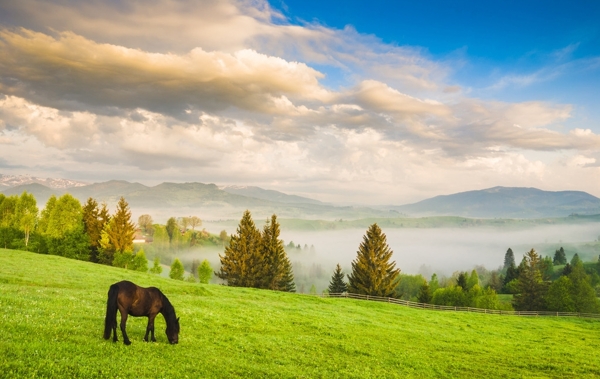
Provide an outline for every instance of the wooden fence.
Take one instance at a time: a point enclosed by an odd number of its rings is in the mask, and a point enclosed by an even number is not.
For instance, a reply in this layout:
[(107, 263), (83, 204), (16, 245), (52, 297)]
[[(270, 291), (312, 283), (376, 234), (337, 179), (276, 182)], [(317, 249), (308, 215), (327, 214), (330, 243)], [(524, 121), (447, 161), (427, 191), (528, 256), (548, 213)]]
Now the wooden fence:
[(350, 293), (332, 293), (328, 294), (322, 294), (316, 296), (334, 298), (344, 298), (384, 302), (414, 308), (444, 311), (471, 312), (484, 314), (499, 315), (531, 316), (574, 317), (600, 319), (600, 314), (590, 313), (564, 312), (534, 311), (512, 311), (485, 309), (469, 307), (447, 306), (413, 302), (400, 299)]

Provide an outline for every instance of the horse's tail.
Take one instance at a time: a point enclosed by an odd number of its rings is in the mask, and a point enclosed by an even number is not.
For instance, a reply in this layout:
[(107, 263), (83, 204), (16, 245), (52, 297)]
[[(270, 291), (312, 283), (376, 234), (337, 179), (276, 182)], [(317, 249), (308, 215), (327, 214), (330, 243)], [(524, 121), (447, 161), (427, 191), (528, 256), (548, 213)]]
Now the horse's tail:
[(113, 328), (116, 327), (117, 298), (119, 289), (118, 284), (114, 284), (110, 286), (108, 293), (107, 307), (105, 320), (104, 339), (109, 339)]

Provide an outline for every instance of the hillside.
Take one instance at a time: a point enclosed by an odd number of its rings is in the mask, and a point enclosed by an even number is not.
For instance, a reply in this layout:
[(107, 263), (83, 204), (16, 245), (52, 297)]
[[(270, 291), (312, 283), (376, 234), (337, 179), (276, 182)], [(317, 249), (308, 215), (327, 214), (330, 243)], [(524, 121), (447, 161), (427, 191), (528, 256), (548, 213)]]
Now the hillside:
[[(469, 378), (478, 377), (511, 378), (517, 377), (590, 378), (600, 376), (600, 362), (594, 359), (599, 332), (598, 321), (571, 318), (533, 318), (432, 311), (406, 308), (390, 304), (343, 299), (326, 299), (304, 295), (183, 282), (57, 257), (0, 249), (0, 304), (2, 308), (2, 338), (0, 344), (0, 372), (7, 377), (138, 377), (196, 377), (209, 378), (238, 377), (242, 378), (266, 377), (381, 378), (386, 377)], [(132, 346), (102, 340), (102, 329), (108, 288), (112, 283), (126, 278), (144, 286), (157, 286), (166, 294), (174, 305), (182, 327), (179, 345), (169, 345), (164, 334), (164, 319), (159, 315), (156, 320), (157, 343), (142, 343), (146, 322), (146, 318), (129, 318), (127, 326)]]
[(276, 201), (281, 203), (296, 204), (323, 204), (321, 201), (295, 195), (289, 195), (278, 191), (262, 189), (262, 188), (254, 186), (225, 186), (220, 189), (226, 192), (243, 196), (272, 201)]
[(394, 207), (391, 209), (414, 216), (439, 216), (448, 215), (468, 217), (495, 218), (522, 218), (563, 217), (572, 214), (600, 214), (600, 199), (585, 192), (577, 191), (544, 191), (533, 188), (494, 187), (489, 189), (463, 192), (449, 195), (438, 196), (412, 204)]

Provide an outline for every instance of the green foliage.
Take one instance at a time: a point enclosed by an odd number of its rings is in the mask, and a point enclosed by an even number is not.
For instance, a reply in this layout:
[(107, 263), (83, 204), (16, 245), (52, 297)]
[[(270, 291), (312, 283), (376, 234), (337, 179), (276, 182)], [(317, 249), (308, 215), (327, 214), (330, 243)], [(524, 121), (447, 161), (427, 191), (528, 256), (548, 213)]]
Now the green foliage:
[(452, 285), (445, 288), (438, 288), (433, 294), (432, 303), (437, 305), (454, 306), (468, 306), (468, 303), (465, 291), (459, 286)]
[(216, 273), (218, 277), (226, 281), (228, 286), (245, 287), (260, 287), (261, 282), (265, 273), (265, 266), (264, 257), (261, 253), (262, 241), (261, 234), (253, 222), (250, 212), (246, 209), (237, 229), (237, 234), (232, 235), (230, 243), (225, 249), (224, 255), (219, 255), (221, 266), (220, 271)]
[(554, 269), (553, 260), (549, 257), (547, 256), (542, 259), (541, 264), (541, 268), (540, 268), (542, 275), (542, 279), (545, 281), (549, 281), (554, 275)]
[(576, 253), (575, 253), (570, 262), (571, 266), (575, 266), (580, 263), (582, 263), (581, 259), (580, 259), (578, 254)]
[(566, 312), (575, 312), (575, 305), (571, 296), (573, 289), (572, 281), (566, 276), (561, 276), (549, 286), (545, 299), (547, 310), (551, 311)]
[(208, 260), (205, 259), (198, 268), (198, 274), (199, 282), (204, 284), (208, 284), (212, 278), (213, 274), (213, 270)]
[(582, 313), (595, 313), (600, 311), (600, 305), (596, 296), (596, 294), (591, 284), (589, 276), (585, 272), (582, 261), (574, 261), (572, 272), (568, 276), (572, 284), (572, 288), (571, 297), (573, 301), (575, 310)]
[(431, 291), (430, 292), (430, 287), (426, 280), (424, 281), (421, 287), (417, 296), (417, 301), (420, 303), (431, 303), (433, 297)]
[(144, 214), (138, 217), (138, 225), (142, 230), (143, 232), (148, 234), (152, 229), (153, 221), (152, 217), (148, 214)]
[(555, 254), (553, 260), (553, 264), (556, 265), (563, 265), (567, 264), (567, 261), (564, 249), (562, 248), (564, 247), (561, 247), (555, 251)]
[(393, 252), (387, 244), (386, 237), (377, 224), (373, 224), (369, 228), (360, 245), (358, 250), (356, 259), (352, 262), (352, 272), (349, 276), (348, 292), (362, 294), (387, 297), (393, 297), (395, 294), (395, 289), (400, 270), (395, 268), (395, 262), (390, 262)]
[(15, 224), (24, 234), (24, 239), (25, 247), (28, 247), (30, 235), (34, 229), (38, 219), (38, 211), (36, 199), (33, 195), (23, 191), (17, 202), (15, 209)]
[(421, 274), (415, 275), (400, 274), (398, 277), (398, 283), (395, 289), (396, 297), (405, 300), (417, 301), (417, 297), (421, 289), (425, 279)]
[(472, 270), (472, 271), (467, 281), (467, 289), (469, 290), (476, 286), (479, 286), (480, 284), (479, 278), (478, 274), (476, 270)]
[(145, 253), (143, 249), (140, 249), (135, 255), (132, 262), (131, 269), (137, 271), (143, 272), (147, 272), (148, 270), (148, 261), (146, 257)]
[(331, 278), (328, 289), (329, 293), (343, 293), (347, 292), (347, 285), (344, 280), (345, 275), (344, 274), (341, 267), (338, 262)]
[(513, 305), (516, 310), (544, 310), (545, 306), (544, 297), (547, 289), (547, 285), (543, 280), (541, 271), (543, 267), (540, 257), (532, 248), (524, 257), (521, 267), (518, 280), (518, 292), (513, 298)]
[(467, 291), (468, 289), (468, 281), (466, 272), (460, 272), (456, 280), (456, 285), (462, 289), (463, 291)]
[(516, 266), (515, 261), (514, 254), (511, 248), (508, 248), (508, 249), (505, 255), (504, 262), (503, 271), (509, 270), (507, 269), (512, 266), (514, 267)]
[(176, 218), (172, 217), (170, 217), (167, 221), (167, 223), (165, 229), (167, 233), (169, 239), (169, 243), (171, 244), (174, 238), (179, 232), (179, 226), (178, 226)]
[(153, 267), (149, 270), (151, 274), (160, 275), (162, 272), (162, 267), (160, 263), (160, 259), (157, 257), (155, 257), (153, 263)]
[(134, 255), (132, 251), (128, 250), (124, 251), (118, 251), (114, 252), (112, 263), (113, 266), (127, 269), (131, 269), (131, 266), (133, 261)]
[(433, 273), (429, 283), (430, 290), (432, 294), (440, 287), (438, 278), (436, 273)]
[(496, 292), (499, 293), (502, 291), (503, 285), (503, 279), (501, 275), (499, 275), (497, 271), (492, 271), (487, 286), (491, 288)]
[(58, 239), (75, 230), (81, 228), (83, 231), (83, 223), (82, 218), (83, 212), (80, 202), (70, 194), (64, 194), (56, 200), (56, 202), (48, 218), (48, 222), (45, 234), (51, 238)]
[(135, 226), (131, 220), (131, 212), (127, 203), (122, 196), (117, 204), (117, 208), (115, 213), (108, 223), (105, 229), (109, 239), (111, 248), (115, 251), (125, 252), (126, 251), (133, 251), (133, 242), (135, 231)]
[(264, 227), (261, 240), (262, 244), (259, 253), (262, 257), (264, 268), (264, 273), (259, 287), (274, 290), (293, 292), (295, 291), (295, 287), (292, 267), (284, 247), (283, 242), (279, 237), (280, 233), (279, 226), (276, 215), (272, 215), (271, 219), (269, 219)]
[(80, 225), (63, 233), (63, 234), (60, 238), (52, 237), (47, 237), (47, 248), (49, 254), (61, 256), (68, 258), (86, 261), (89, 261), (90, 255), (89, 245), (90, 243), (88, 235), (85, 232), (81, 223)]
[(169, 277), (172, 279), (179, 280), (183, 280), (184, 278), (184, 268), (180, 260), (176, 258), (172, 264), (170, 268)]

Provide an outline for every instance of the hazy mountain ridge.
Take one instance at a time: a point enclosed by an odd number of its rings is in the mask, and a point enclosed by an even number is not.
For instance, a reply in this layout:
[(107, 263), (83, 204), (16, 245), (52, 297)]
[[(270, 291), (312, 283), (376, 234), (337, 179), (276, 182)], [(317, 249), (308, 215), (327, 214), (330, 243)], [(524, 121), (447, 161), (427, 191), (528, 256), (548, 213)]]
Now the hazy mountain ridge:
[(0, 189), (15, 187), (17, 186), (37, 183), (52, 189), (60, 189), (76, 187), (88, 185), (89, 183), (67, 179), (57, 178), (40, 178), (27, 175), (6, 175), (0, 174)]
[(219, 187), (226, 192), (243, 196), (272, 201), (275, 201), (283, 203), (298, 204), (324, 204), (323, 202), (308, 198), (295, 195), (290, 195), (274, 190), (269, 190), (254, 186), (244, 186), (230, 185), (230, 186)]
[(487, 189), (463, 192), (449, 195), (442, 195), (411, 204), (391, 207), (393, 209), (414, 216), (445, 216), (450, 215), (468, 217), (493, 218), (497, 217), (508, 218), (529, 218), (566, 216), (570, 214), (600, 214), (600, 199), (590, 194), (580, 191), (545, 191), (533, 188), (509, 187), (494, 187)]

